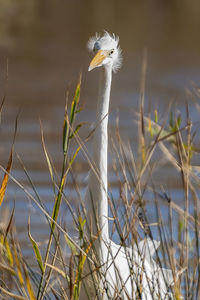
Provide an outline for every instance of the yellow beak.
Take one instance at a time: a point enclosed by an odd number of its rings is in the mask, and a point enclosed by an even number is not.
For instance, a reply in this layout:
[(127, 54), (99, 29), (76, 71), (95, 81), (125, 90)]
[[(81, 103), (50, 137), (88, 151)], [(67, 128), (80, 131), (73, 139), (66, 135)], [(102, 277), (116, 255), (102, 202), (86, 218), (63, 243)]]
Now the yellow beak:
[(99, 66), (101, 66), (101, 65), (103, 61), (107, 56), (107, 54), (105, 50), (99, 50), (92, 60), (89, 66), (88, 71), (90, 71), (95, 68)]

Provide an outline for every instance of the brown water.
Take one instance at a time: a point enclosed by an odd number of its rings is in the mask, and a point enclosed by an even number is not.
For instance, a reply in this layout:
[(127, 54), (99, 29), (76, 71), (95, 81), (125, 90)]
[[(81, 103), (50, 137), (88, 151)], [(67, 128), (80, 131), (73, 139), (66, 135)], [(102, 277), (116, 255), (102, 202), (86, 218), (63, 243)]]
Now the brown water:
[[(129, 141), (137, 149), (137, 132), (135, 120), (135, 113), (138, 109), (142, 59), (144, 48), (148, 53), (148, 67), (146, 89), (146, 112), (155, 108), (163, 115), (171, 100), (173, 100), (173, 110), (177, 109), (183, 112), (186, 101), (190, 101), (184, 88), (190, 88), (193, 81), (198, 87), (200, 83), (200, 43), (199, 39), (200, 17), (200, 2), (194, 0), (192, 5), (187, 1), (119, 1), (69, 0), (67, 1), (33, 1), (28, 4), (24, 1), (9, 6), (6, 1), (2, 6), (0, 14), (1, 29), (0, 34), (0, 97), (7, 96), (2, 116), (0, 153), (1, 157), (1, 163), (4, 167), (7, 162), (11, 145), (14, 128), (15, 118), (19, 111), (18, 130), (15, 146), (15, 154), (12, 175), (30, 191), (32, 191), (17, 157), (20, 156), (42, 199), (51, 212), (53, 204), (53, 196), (48, 169), (41, 143), (39, 119), (44, 129), (46, 145), (58, 172), (61, 170), (62, 154), (62, 129), (66, 90), (69, 86), (71, 98), (81, 70), (83, 75), (81, 95), (81, 104), (85, 108), (79, 116), (80, 121), (87, 122), (81, 133), (82, 137), (86, 137), (90, 129), (90, 125), (95, 119), (95, 112), (98, 82), (98, 69), (88, 74), (87, 70), (90, 59), (86, 46), (87, 39), (96, 32), (101, 32), (105, 29), (120, 35), (120, 44), (123, 51), (124, 62), (122, 68), (114, 77), (113, 82), (110, 121), (111, 132), (118, 114), (121, 133), (124, 139)], [(26, 239), (27, 233), (26, 227), (28, 215), (31, 215), (31, 221), (32, 233), (37, 240), (44, 240), (47, 236), (47, 231), (43, 225), (45, 221), (39, 209), (31, 202), (20, 188), (10, 181), (6, 201), (12, 207), (14, 199), (16, 203), (15, 216), (19, 238), (23, 243)], [(86, 160), (80, 155), (75, 167), (77, 181), (82, 189), (86, 184), (86, 175), (89, 169)], [(172, 175), (170, 167), (163, 175), (162, 170), (156, 176), (165, 178), (165, 184), (169, 186), (180, 201), (181, 195), (176, 184), (176, 174)], [(192, 102), (190, 103), (191, 116), (194, 121), (199, 119), (197, 112)], [(115, 195), (117, 195), (116, 183), (110, 171), (111, 186)], [(71, 199), (77, 198), (74, 190), (69, 188), (67, 192)], [(72, 225), (70, 215), (68, 221), (69, 229)], [(24, 249), (29, 256), (28, 248), (25, 243)], [(199, 164), (198, 157), (195, 164)]]

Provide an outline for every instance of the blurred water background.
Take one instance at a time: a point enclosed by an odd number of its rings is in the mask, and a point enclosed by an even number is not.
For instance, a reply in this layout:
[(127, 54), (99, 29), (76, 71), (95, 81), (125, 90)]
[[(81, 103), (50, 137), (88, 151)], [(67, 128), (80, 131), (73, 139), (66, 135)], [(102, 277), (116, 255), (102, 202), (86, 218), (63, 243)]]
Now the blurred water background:
[[(158, 109), (159, 113), (163, 116), (171, 100), (173, 110), (180, 110), (184, 115), (185, 103), (189, 103), (192, 121), (199, 121), (199, 113), (188, 95), (188, 91), (193, 84), (200, 86), (200, 42), (199, 38), (200, 18), (200, 2), (196, 0), (191, 1), (183, 0), (136, 0), (132, 1), (106, 0), (97, 1), (93, 0), (62, 0), (58, 1), (48, 0), (0, 0), (0, 97), (6, 99), (1, 119), (0, 136), (1, 140), (0, 147), (1, 165), (6, 166), (9, 156), (9, 151), (11, 147), (16, 115), (19, 113), (18, 126), (12, 175), (32, 193), (30, 185), (17, 157), (19, 154), (38, 192), (46, 206), (51, 211), (54, 199), (48, 169), (41, 142), (40, 119), (44, 130), (46, 146), (54, 162), (57, 172), (61, 171), (62, 155), (62, 130), (66, 91), (69, 87), (71, 99), (80, 73), (82, 71), (81, 105), (85, 108), (79, 115), (79, 121), (86, 123), (81, 132), (83, 139), (89, 133), (91, 124), (95, 121), (95, 112), (98, 83), (98, 70), (88, 73), (87, 69), (91, 57), (86, 48), (87, 39), (96, 32), (101, 32), (105, 29), (120, 36), (120, 45), (123, 51), (123, 68), (114, 76), (112, 90), (109, 130), (114, 128), (117, 116), (119, 116), (120, 131), (125, 141), (129, 140), (133, 148), (137, 150), (137, 129), (135, 121), (135, 114), (138, 110), (142, 59), (145, 47), (148, 54), (148, 64), (145, 93), (146, 113), (150, 110)], [(47, 227), (43, 226), (45, 221), (40, 211), (17, 185), (10, 180), (4, 206), (8, 204), (12, 207), (15, 200), (15, 220), (18, 236), (25, 255), (32, 255), (32, 251), (27, 244), (27, 218), (31, 215), (31, 231), (36, 240), (43, 241), (47, 238)], [(164, 187), (170, 190), (174, 200), (181, 204), (182, 197), (176, 172), (173, 173), (170, 166), (166, 166), (155, 174)], [(89, 169), (87, 162), (81, 154), (74, 166), (74, 175), (82, 192), (87, 182), (86, 176)], [(71, 201), (76, 201), (76, 195), (70, 175), (66, 187), (66, 193)], [(109, 177), (113, 196), (118, 197), (117, 182), (110, 165)], [(72, 218), (67, 214), (67, 230), (72, 230)], [(68, 213), (63, 205), (62, 214)], [(196, 140), (196, 147), (200, 146)], [(195, 163), (199, 164), (197, 157)], [(87, 146), (90, 148), (90, 141)]]

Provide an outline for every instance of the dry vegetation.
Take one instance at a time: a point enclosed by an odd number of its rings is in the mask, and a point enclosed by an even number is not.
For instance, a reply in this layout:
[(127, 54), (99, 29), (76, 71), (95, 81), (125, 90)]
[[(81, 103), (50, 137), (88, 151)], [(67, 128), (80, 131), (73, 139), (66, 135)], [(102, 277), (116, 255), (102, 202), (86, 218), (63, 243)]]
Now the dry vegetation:
[[(200, 180), (196, 173), (198, 167), (191, 164), (194, 153), (200, 152), (195, 146), (195, 135), (198, 128), (198, 123), (193, 125), (187, 105), (186, 110), (187, 119), (183, 121), (180, 115), (168, 113), (163, 121), (159, 121), (158, 111), (151, 118), (144, 115), (144, 91), (145, 65), (144, 63), (141, 90), (140, 112), (138, 118), (140, 141), (138, 148), (140, 155), (135, 155), (129, 145), (125, 145), (117, 127), (112, 140), (112, 148), (114, 153), (113, 168), (118, 179), (119, 199), (113, 199), (112, 192), (108, 195), (109, 199), (113, 234), (117, 233), (120, 244), (126, 252), (126, 246), (133, 247), (138, 244), (141, 239), (148, 238), (153, 239), (152, 227), (158, 233), (153, 237), (160, 242), (160, 246), (155, 255), (155, 259), (159, 265), (169, 268), (173, 271), (174, 283), (171, 289), (174, 299), (199, 299), (200, 277), (199, 250), (199, 234), (200, 230), (199, 215), (199, 191)], [(45, 252), (41, 255), (40, 246), (31, 234), (30, 221), (27, 230), (38, 267), (36, 273), (26, 261), (22, 254), (13, 223), (14, 209), (10, 214), (9, 220), (0, 233), (0, 267), (1, 271), (0, 280), (0, 294), (2, 299), (81, 299), (80, 290), (88, 274), (84, 269), (87, 259), (91, 259), (94, 266), (89, 277), (94, 279), (94, 285), (99, 276), (98, 260), (95, 256), (94, 242), (96, 237), (89, 241), (85, 233), (86, 222), (83, 208), (84, 204), (79, 194), (80, 207), (78, 211), (74, 211), (65, 192), (64, 188), (73, 163), (80, 150), (88, 160), (88, 155), (85, 143), (92, 135), (92, 131), (84, 142), (79, 138), (79, 130), (82, 125), (76, 118), (80, 111), (79, 102), (81, 81), (79, 80), (71, 106), (66, 106), (63, 129), (63, 164), (59, 184), (55, 180), (54, 169), (45, 144), (42, 130), (41, 129), (42, 143), (51, 178), (51, 184), (55, 194), (55, 200), (53, 212), (49, 215), (39, 197), (33, 197), (10, 173), (12, 165), (13, 147), (12, 147), (7, 167), (0, 166), (4, 175), (0, 191), (0, 205), (4, 200), (5, 191), (9, 188), (8, 179), (16, 182), (37, 205), (47, 219), (49, 226), (49, 237)], [(158, 148), (162, 151), (165, 161), (173, 166), (179, 175), (184, 196), (181, 208), (167, 191), (155, 184), (153, 174), (155, 169), (159, 167), (159, 162), (152, 164), (152, 157)], [(59, 212), (61, 201), (65, 201), (73, 217), (75, 226), (79, 237), (74, 240), (65, 230), (63, 224), (58, 223)], [(146, 192), (151, 193), (157, 221), (152, 225), (148, 220), (148, 209), (145, 197)], [(71, 254), (68, 260), (64, 260), (65, 254), (60, 244), (61, 239), (65, 241)], [(161, 201), (165, 201), (165, 215), (168, 221), (164, 220), (161, 211)], [(140, 299), (140, 287), (139, 284), (135, 299)], [(198, 90), (194, 87), (192, 93), (198, 98)], [(116, 299), (120, 299), (120, 290), (116, 291)], [(31, 185), (31, 178), (27, 175)]]

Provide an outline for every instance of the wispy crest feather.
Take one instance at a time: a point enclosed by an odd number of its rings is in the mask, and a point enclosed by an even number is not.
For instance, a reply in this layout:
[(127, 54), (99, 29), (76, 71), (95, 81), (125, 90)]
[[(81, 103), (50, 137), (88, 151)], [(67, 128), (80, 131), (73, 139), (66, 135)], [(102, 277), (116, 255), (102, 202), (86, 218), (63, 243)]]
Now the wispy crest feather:
[(95, 36), (90, 37), (87, 43), (87, 47), (89, 51), (93, 52), (94, 50), (94, 46), (96, 42), (96, 41), (100, 39), (100, 35), (97, 33), (96, 32)]

